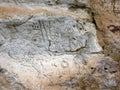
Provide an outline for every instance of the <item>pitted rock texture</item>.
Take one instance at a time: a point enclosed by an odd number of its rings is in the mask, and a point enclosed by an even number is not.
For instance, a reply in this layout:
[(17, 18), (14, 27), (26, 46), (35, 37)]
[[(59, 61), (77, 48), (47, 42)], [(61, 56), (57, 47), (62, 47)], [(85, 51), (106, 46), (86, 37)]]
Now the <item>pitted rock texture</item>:
[(118, 62), (108, 57), (104, 57), (102, 58), (97, 60), (96, 58), (97, 61), (91, 60), (88, 62), (88, 70), (89, 68), (88, 72), (89, 70), (88, 74), (87, 74), (80, 78), (77, 84), (78, 85), (78, 89), (76, 90), (119, 90), (120, 88), (120, 79), (119, 75), (120, 73), (120, 67)]
[[(93, 1), (89, 2), (88, 0), (33, 0), (27, 1), (29, 0), (0, 0), (0, 58), (0, 66), (8, 71), (11, 75), (15, 74), (16, 80), (20, 85), (23, 85), (24, 89), (20, 89), (23, 90), (26, 88), (32, 90), (66, 90), (66, 88), (72, 90), (76, 90), (76, 84), (80, 78), (86, 74), (88, 75), (90, 71), (89, 68), (89, 64), (96, 64), (99, 62), (96, 60), (102, 60), (99, 58), (105, 56), (101, 53), (102, 49), (102, 44), (99, 45), (97, 37), (97, 28), (102, 29), (108, 25), (103, 23), (101, 27), (97, 26), (101, 23), (99, 20), (100, 18), (102, 22), (102, 18), (101, 12), (107, 9), (101, 9), (101, 5), (98, 12), (95, 4), (99, 2), (96, 1), (95, 3)], [(104, 72), (103, 68), (100, 68), (98, 64), (97, 69)], [(104, 37), (104, 33), (103, 33), (99, 35)], [(106, 81), (108, 85), (112, 82)], [(108, 22), (105, 17), (103, 20)], [(98, 81), (94, 77), (93, 80)], [(102, 37), (102, 42), (105, 42)], [(105, 66), (103, 62), (102, 65), (100, 66)], [(114, 17), (113, 14), (109, 16)], [(102, 84), (98, 82), (99, 86)], [(104, 61), (103, 59), (99, 64)], [(92, 90), (94, 89), (89, 89)]]
[[(0, 49), (0, 63), (1, 67), (7, 69), (9, 72), (14, 73), (18, 76), (17, 81), (20, 81), (26, 87), (32, 90), (37, 90), (41, 89), (45, 90), (50, 86), (48, 85), (53, 85), (53, 86), (59, 83), (64, 83), (65, 81), (70, 79), (70, 78), (78, 75), (81, 74), (81, 75), (85, 73), (84, 64), (86, 64), (90, 57), (92, 57), (97, 56), (97, 55), (101, 50), (101, 48), (98, 43), (96, 33), (95, 25), (91, 22), (89, 13), (85, 10), (80, 8), (73, 12), (67, 6), (65, 10), (62, 6), (58, 6), (52, 7), (48, 6), (44, 7), (40, 6), (36, 7), (29, 5), (22, 5), (26, 8), (24, 8), (20, 6), (13, 5), (12, 7), (9, 3), (6, 7), (3, 3), (1, 6), (0, 23), (0, 29), (1, 27), (0, 34), (1, 34), (0, 41), (1, 44)], [(84, 70), (80, 69), (83, 68)]]

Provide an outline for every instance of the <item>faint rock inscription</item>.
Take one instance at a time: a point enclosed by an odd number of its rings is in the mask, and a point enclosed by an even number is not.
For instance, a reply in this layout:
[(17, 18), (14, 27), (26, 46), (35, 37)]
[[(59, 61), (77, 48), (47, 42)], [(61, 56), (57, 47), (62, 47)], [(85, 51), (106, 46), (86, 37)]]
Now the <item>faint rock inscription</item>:
[[(65, 51), (70, 52), (68, 51), (72, 52), (73, 50), (73, 52), (77, 50), (79, 48), (83, 46), (85, 42), (81, 42), (80, 39), (84, 40), (82, 38), (83, 33), (81, 36), (80, 32), (86, 33), (85, 32), (87, 31), (85, 31), (83, 26), (81, 25), (83, 24), (78, 24), (77, 22), (73, 22), (71, 21), (65, 22), (65, 20), (64, 19), (58, 20), (60, 19), (54, 19), (52, 20), (38, 20), (34, 22), (33, 22), (31, 26), (33, 30), (39, 31), (40, 35), (44, 42), (49, 43), (48, 46), (50, 50), (57, 51), (62, 51), (60, 50), (67, 52)], [(85, 39), (84, 41), (86, 41)]]

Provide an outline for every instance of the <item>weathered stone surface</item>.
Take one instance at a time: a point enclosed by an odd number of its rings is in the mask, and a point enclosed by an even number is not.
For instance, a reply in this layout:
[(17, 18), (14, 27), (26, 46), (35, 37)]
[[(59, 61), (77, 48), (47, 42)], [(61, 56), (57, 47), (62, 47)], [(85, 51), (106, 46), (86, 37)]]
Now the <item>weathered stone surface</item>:
[(23, 85), (19, 82), (17, 82), (16, 77), (16, 75), (12, 73), (13, 74), (10, 73), (6, 70), (0, 67), (0, 90), (28, 90), (23, 86), (25, 85)]
[(80, 78), (80, 80), (78, 82), (78, 90), (87, 90), (85, 89), (90, 90), (119, 90), (120, 88), (119, 86), (120, 82), (120, 76), (119, 78), (120, 71), (118, 62), (117, 62), (112, 59), (108, 57), (103, 57), (105, 58), (97, 59), (95, 60), (97, 61), (91, 60), (88, 62), (89, 74), (87, 74)]
[(32, 4), (39, 4), (42, 5), (40, 4), (52, 5), (65, 4), (72, 4), (77, 2), (78, 3), (86, 3), (87, 5), (87, 0), (0, 0), (0, 3), (7, 3), (20, 4), (25, 4), (23, 3)]
[(96, 23), (98, 29), (99, 29), (98, 33), (98, 37), (100, 41), (100, 43), (104, 50), (104, 54), (107, 56), (110, 56), (116, 60), (120, 61), (120, 38), (119, 40), (120, 36), (120, 18), (119, 20), (120, 16), (120, 1), (118, 0), (90, 0), (91, 6), (92, 9), (90, 9), (94, 11), (93, 12), (94, 16), (93, 16)]
[[(66, 88), (70, 90), (74, 90), (78, 88), (78, 90), (83, 89), (80, 87), (81, 83), (77, 83), (80, 85), (77, 88), (76, 83), (82, 79), (87, 78), (86, 74), (87, 75), (91, 74), (90, 70), (91, 66), (95, 66), (97, 71), (89, 77), (90, 81), (96, 81), (96, 86), (88, 90), (93, 90), (93, 88), (104, 86), (100, 83), (110, 86), (113, 79), (110, 75), (107, 79), (106, 78), (109, 74), (109, 72), (106, 73), (106, 77), (101, 78), (95, 75), (103, 75), (105, 71), (103, 67), (113, 67), (113, 68), (108, 70), (113, 70), (114, 67), (116, 64), (112, 66), (107, 64), (115, 62), (111, 59), (107, 62), (105, 57), (105, 61), (100, 58), (105, 56), (99, 53), (102, 51), (101, 46), (104, 45), (107, 47), (106, 43), (113, 44), (116, 40), (115, 47), (119, 45), (119, 39), (111, 38), (110, 43), (108, 39), (109, 35), (113, 35), (115, 37), (112, 33), (108, 34), (100, 32), (100, 34), (96, 33), (96, 27), (100, 30), (104, 29), (104, 32), (108, 25), (112, 25), (108, 23), (104, 25), (103, 21), (107, 22), (112, 19), (104, 18), (108, 15), (114, 18), (112, 20), (116, 18), (112, 12), (112, 10), (108, 12), (112, 14), (109, 15), (106, 9), (101, 8), (97, 1), (93, 2), (94, 0), (90, 2), (86, 0), (29, 0), (31, 1), (25, 0), (0, 0), (0, 66), (5, 69), (13, 76), (16, 80), (11, 81), (5, 88), (11, 89), (11, 86), (13, 86), (12, 89), (17, 87), (22, 90), (26, 89), (35, 90), (66, 90)], [(106, 44), (98, 44), (97, 35), (98, 35), (98, 39), (102, 39), (101, 41)], [(117, 87), (118, 84), (116, 79), (112, 83)], [(107, 1), (104, 6), (105, 8), (109, 2)], [(116, 50), (118, 54), (114, 54), (119, 56), (119, 50)], [(108, 53), (105, 48), (104, 54)], [(85, 82), (87, 81), (83, 81), (82, 86)], [(9, 84), (15, 82), (13, 85)], [(105, 35), (107, 38), (102, 37)], [(4, 77), (7, 78), (8, 74)], [(91, 12), (87, 11), (91, 9)], [(114, 47), (111, 46), (109, 49)], [(104, 78), (106, 81), (104, 83)], [(95, 16), (91, 15), (94, 14)], [(119, 29), (119, 27), (116, 28)], [(105, 39), (105, 41), (102, 40)], [(79, 77), (84, 77), (82, 78)]]
[[(59, 7), (58, 10), (59, 10), (66, 14), (63, 14), (58, 11), (54, 12), (52, 12), (58, 9), (45, 7), (42, 9), (47, 10), (41, 14), (42, 7), (35, 9), (36, 8), (29, 6), (35, 10), (28, 9), (28, 11), (25, 11), (20, 7), (13, 12), (12, 13), (12, 8), (18, 7), (14, 5), (11, 9), (7, 8), (11, 6), (2, 7), (1, 5), (1, 10), (2, 10), (6, 13), (1, 14), (1, 28), (0, 32), (1, 36), (1, 42), (2, 44), (0, 48), (0, 63), (1, 67), (5, 68), (10, 72), (14, 73), (18, 76), (17, 80), (22, 82), (25, 86), (31, 88), (29, 89), (36, 90), (41, 88), (45, 88), (45, 86), (54, 85), (58, 83), (62, 83), (69, 79), (71, 77), (76, 76), (80, 72), (81, 74), (85, 72), (86, 71), (81, 71), (82, 63), (86, 65), (86, 60), (90, 57), (94, 56), (94, 54), (101, 51), (101, 48), (97, 42), (96, 31), (94, 24), (90, 21), (89, 20), (90, 15), (84, 10), (80, 9), (79, 12), (74, 12), (72, 15), (72, 12), (66, 9), (66, 10)], [(66, 12), (67, 12), (71, 15), (69, 17)], [(9, 13), (10, 12), (8, 15), (7, 11), (7, 9)], [(3, 16), (5, 16), (6, 15), (5, 19)], [(80, 64), (81, 61), (81, 66)]]

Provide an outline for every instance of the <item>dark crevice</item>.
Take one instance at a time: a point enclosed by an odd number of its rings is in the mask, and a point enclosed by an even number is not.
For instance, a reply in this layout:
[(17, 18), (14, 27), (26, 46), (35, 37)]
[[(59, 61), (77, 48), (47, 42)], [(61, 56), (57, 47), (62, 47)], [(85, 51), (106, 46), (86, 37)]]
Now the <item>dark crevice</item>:
[(78, 52), (86, 47), (83, 47), (85, 46), (81, 47), (75, 50), (67, 50), (64, 52)]
[(76, 52), (80, 53), (81, 51), (82, 50), (86, 48), (87, 46), (87, 41), (86, 39), (85, 46), (83, 46), (75, 50), (65, 50), (65, 52)]
[(92, 22), (95, 26), (97, 30), (99, 30), (99, 26), (98, 28), (95, 18), (95, 14), (92, 12), (91, 11)]
[(112, 2), (111, 2), (113, 7), (113, 11), (115, 15), (115, 10), (116, 6), (115, 8), (116, 0), (112, 0)]
[(26, 19), (19, 21), (11, 21), (8, 23), (5, 24), (9, 27), (14, 26), (12, 27), (16, 27), (24, 24), (28, 21), (34, 16), (32, 15), (30, 16), (25, 20)]
[(79, 2), (78, 0), (74, 0), (74, 3), (69, 3), (69, 9), (73, 10), (76, 9), (88, 9), (89, 8), (87, 4), (85, 3)]
[(0, 48), (2, 45), (4, 44), (0, 44)]

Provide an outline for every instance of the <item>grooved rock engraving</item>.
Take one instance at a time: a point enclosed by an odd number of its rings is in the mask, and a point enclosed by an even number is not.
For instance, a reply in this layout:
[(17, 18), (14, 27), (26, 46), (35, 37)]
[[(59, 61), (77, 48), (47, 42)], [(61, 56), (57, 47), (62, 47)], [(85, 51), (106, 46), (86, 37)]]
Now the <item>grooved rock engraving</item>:
[[(20, 82), (15, 87), (23, 85), (31, 90), (53, 90), (56, 88), (61, 88), (55, 90), (63, 90), (66, 88), (62, 86), (59, 86), (74, 77), (82, 75), (86, 72), (86, 68), (85, 63), (86, 65), (90, 58), (98, 57), (101, 50), (101, 48), (97, 41), (96, 30), (95, 26), (90, 19), (91, 17), (85, 7), (84, 9), (78, 8), (74, 11), (69, 10), (69, 2), (70, 4), (74, 3), (74, 0), (59, 0), (62, 2), (57, 2), (57, 0), (35, 0), (33, 3), (33, 0), (28, 1), (28, 0), (0, 0), (1, 3), (0, 12), (0, 65), (1, 67), (6, 69), (11, 73), (16, 75), (16, 82)], [(86, 4), (86, 0), (81, 0), (77, 2)], [(52, 6), (46, 3), (50, 2), (53, 5), (59, 5), (57, 6)], [(6, 6), (4, 8), (4, 3), (8, 2)]]

